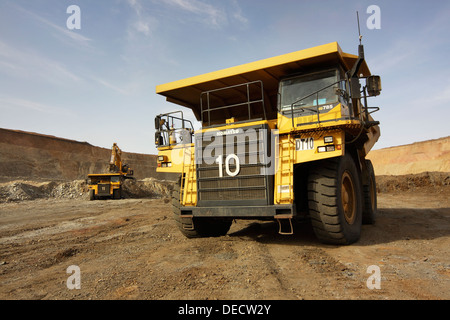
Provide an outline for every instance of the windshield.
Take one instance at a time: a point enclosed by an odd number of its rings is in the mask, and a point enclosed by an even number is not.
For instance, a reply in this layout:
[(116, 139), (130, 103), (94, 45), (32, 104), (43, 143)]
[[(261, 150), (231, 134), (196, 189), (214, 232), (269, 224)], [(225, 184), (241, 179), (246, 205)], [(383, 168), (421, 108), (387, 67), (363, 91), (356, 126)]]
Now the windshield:
[[(292, 104), (295, 102), (294, 109), (298, 109), (326, 104), (334, 103), (338, 101), (338, 97), (335, 92), (333, 84), (337, 82), (337, 70), (330, 70), (328, 71), (300, 76), (295, 78), (287, 79), (281, 82), (280, 95), (281, 93), (281, 111), (290, 110)], [(312, 94), (318, 90), (322, 90), (316, 94)]]

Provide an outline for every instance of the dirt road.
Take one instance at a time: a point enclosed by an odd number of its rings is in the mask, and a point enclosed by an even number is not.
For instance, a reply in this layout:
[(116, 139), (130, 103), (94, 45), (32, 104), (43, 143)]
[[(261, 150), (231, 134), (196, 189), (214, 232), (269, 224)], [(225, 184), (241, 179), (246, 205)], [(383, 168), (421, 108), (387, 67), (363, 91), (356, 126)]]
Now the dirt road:
[[(278, 236), (275, 222), (236, 221), (226, 237), (187, 240), (177, 229), (171, 215), (170, 204), (163, 199), (131, 199), (114, 201), (58, 200), (39, 200), (0, 204), (0, 299), (252, 299), (450, 299), (450, 206), (448, 186), (442, 193), (379, 193), (379, 215), (376, 225), (363, 227), (361, 240), (350, 246), (331, 246), (318, 243), (308, 222), (295, 224), (295, 236)], [(81, 289), (69, 290), (67, 268), (73, 265), (79, 266)], [(367, 280), (375, 274), (367, 272), (369, 266), (380, 267), (380, 289), (368, 289)]]

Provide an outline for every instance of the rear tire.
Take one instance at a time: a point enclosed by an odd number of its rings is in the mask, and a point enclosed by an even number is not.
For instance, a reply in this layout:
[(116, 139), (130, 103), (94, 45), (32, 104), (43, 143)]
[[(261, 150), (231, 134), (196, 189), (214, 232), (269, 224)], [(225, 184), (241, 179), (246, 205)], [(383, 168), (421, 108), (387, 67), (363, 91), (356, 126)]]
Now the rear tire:
[(324, 160), (312, 166), (308, 180), (308, 201), (309, 211), (314, 231), (317, 237), (321, 242), (331, 244), (350, 244), (356, 242), (360, 236), (362, 220), (362, 193), (359, 173), (351, 156), (347, 154), (341, 157)]
[(90, 189), (89, 192), (89, 200), (91, 201), (95, 200), (95, 191), (94, 189)]
[(184, 217), (181, 215), (180, 192), (181, 178), (177, 180), (172, 191), (172, 207), (175, 221), (182, 234), (188, 238), (217, 237), (226, 235), (230, 228), (232, 223), (232, 219), (220, 218), (197, 218)]
[(362, 224), (374, 224), (376, 220), (377, 212), (377, 199), (376, 180), (373, 166), (370, 160), (365, 160), (367, 181), (363, 186), (363, 190), (364, 204), (362, 216)]

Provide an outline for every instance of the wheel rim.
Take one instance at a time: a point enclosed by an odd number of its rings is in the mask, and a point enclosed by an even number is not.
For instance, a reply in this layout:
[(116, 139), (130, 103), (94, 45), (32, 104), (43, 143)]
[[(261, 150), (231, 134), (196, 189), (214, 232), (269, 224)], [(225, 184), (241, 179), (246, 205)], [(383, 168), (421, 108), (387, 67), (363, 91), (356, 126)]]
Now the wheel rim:
[(342, 206), (344, 214), (345, 219), (348, 224), (353, 224), (355, 220), (356, 216), (356, 199), (354, 186), (352, 178), (348, 172), (344, 172), (342, 179), (341, 192)]

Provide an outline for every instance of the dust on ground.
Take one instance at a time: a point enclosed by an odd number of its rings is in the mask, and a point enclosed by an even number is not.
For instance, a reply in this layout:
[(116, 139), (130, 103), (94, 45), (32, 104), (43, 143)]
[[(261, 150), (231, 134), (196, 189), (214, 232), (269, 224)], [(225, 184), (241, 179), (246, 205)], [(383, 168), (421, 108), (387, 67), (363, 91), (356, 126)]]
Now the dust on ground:
[[(410, 178), (405, 177), (410, 189), (402, 190), (403, 183), (390, 187), (380, 178), (378, 200), (379, 213), (376, 225), (363, 225), (361, 239), (351, 246), (335, 246), (320, 244), (308, 222), (295, 222), (293, 236), (279, 235), (276, 222), (236, 220), (226, 236), (215, 238), (187, 239), (178, 230), (172, 217), (170, 202), (163, 192), (152, 197), (133, 199), (90, 201), (83, 197), (38, 197), (33, 201), (11, 200), (0, 204), (0, 299), (150, 299), (155, 300), (202, 299), (243, 299), (247, 300), (284, 299), (450, 299), (450, 187), (446, 181), (428, 187), (413, 185)], [(69, 290), (67, 267), (77, 265), (81, 272), (81, 289)], [(380, 268), (381, 276), (380, 289), (368, 289), (367, 282), (371, 274), (367, 269), (373, 265)]]

